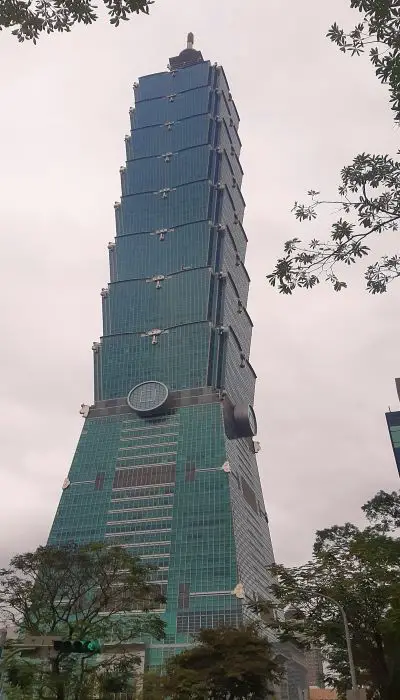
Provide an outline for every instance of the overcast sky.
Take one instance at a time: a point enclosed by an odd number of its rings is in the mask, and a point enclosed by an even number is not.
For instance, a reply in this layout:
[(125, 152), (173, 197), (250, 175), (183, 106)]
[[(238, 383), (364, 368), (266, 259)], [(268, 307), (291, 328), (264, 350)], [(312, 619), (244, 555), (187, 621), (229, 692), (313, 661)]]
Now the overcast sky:
[[(349, 26), (360, 20), (357, 12), (349, 10), (349, 0), (286, 2), (279, 0), (204, 0), (200, 1), (157, 0), (149, 17), (137, 16), (116, 30), (101, 21), (91, 27), (74, 29), (70, 35), (43, 36), (38, 45), (20, 44), (7, 33), (0, 33), (0, 151), (1, 323), (0, 368), (1, 564), (11, 555), (45, 543), (82, 426), (79, 404), (92, 401), (92, 342), (101, 336), (100, 289), (109, 281), (107, 243), (114, 238), (114, 201), (120, 197), (119, 168), (124, 163), (124, 136), (129, 130), (128, 108), (132, 105), (132, 83), (141, 75), (165, 70), (169, 58), (184, 48), (187, 31), (193, 31), (204, 56), (223, 65), (241, 118), (242, 162), (245, 172), (243, 191), (247, 204), (245, 223), (249, 243), (246, 263), (252, 280), (248, 310), (255, 324), (251, 360), (258, 375), (256, 406), (261, 446), (259, 465), (277, 560), (290, 565), (309, 558), (315, 529), (360, 518), (360, 506), (378, 490), (398, 488), (398, 479), (385, 421), (387, 406), (398, 409), (393, 378), (400, 373), (399, 283), (378, 299), (363, 292), (362, 267), (348, 277), (352, 286), (337, 296), (327, 284), (287, 299), (274, 292), (264, 280), (288, 237), (324, 235), (324, 225), (297, 224), (289, 210), (310, 187), (334, 195), (340, 169), (358, 152), (371, 151), (395, 154), (398, 138), (389, 108), (386, 89), (380, 86), (368, 61), (342, 55), (324, 36), (334, 20)], [(394, 239), (388, 239), (379, 252), (398, 252)]]

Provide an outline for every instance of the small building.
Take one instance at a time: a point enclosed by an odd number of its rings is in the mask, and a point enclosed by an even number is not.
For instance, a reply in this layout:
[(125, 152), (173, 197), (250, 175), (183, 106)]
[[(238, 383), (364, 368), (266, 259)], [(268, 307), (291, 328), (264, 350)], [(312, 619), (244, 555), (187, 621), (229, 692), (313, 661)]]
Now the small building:
[(335, 689), (322, 688), (311, 686), (309, 689), (309, 700), (336, 700), (339, 698)]

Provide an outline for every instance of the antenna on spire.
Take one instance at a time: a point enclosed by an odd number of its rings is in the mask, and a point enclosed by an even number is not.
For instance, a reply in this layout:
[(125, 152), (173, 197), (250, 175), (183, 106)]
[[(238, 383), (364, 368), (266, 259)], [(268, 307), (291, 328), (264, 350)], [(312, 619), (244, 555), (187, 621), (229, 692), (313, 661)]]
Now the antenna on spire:
[[(187, 35), (187, 43), (185, 48), (177, 56), (170, 58), (168, 67), (172, 71), (178, 70), (204, 62), (201, 52), (193, 48), (194, 44), (194, 34), (190, 31)], [(0, 7), (1, 5), (1, 0), (0, 1)]]

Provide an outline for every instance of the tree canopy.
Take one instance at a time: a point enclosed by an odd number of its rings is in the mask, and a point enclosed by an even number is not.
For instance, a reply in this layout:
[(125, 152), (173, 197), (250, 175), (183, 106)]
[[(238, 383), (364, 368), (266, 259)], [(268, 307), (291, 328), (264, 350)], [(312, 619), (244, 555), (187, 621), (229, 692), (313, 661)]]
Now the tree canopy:
[(144, 687), (144, 700), (156, 700), (167, 697), (172, 700), (264, 700), (269, 693), (273, 684), (279, 682), (281, 670), (273, 655), (272, 649), (265, 635), (261, 633), (257, 624), (250, 624), (239, 628), (225, 627), (201, 630), (197, 637), (195, 646), (173, 657), (167, 662), (164, 675), (159, 677), (151, 674), (146, 680)]
[(10, 28), (19, 41), (32, 40), (35, 44), (41, 33), (69, 32), (73, 25), (81, 23), (87, 25), (94, 23), (98, 18), (98, 6), (103, 7), (108, 13), (110, 24), (117, 26), (123, 21), (128, 20), (132, 14), (149, 13), (149, 8), (154, 0), (101, 0), (97, 3), (90, 0), (1, 0), (0, 5), (0, 30)]
[[(380, 492), (362, 508), (369, 522), (363, 530), (350, 523), (317, 532), (311, 561), (299, 567), (287, 568), (280, 566), (273, 567), (278, 582), (272, 587), (277, 603), (251, 602), (252, 609), (266, 615), (267, 625), (275, 627), (282, 641), (292, 640), (305, 647), (315, 644), (321, 646), (330, 669), (327, 680), (338, 688), (344, 698), (344, 691), (351, 686), (343, 621), (339, 607), (330, 598), (344, 608), (349, 624), (358, 683), (366, 687), (372, 700), (398, 700), (400, 696), (400, 540), (398, 533), (400, 522), (400, 492)], [(286, 610), (285, 618), (275, 616), (276, 622), (271, 622), (271, 611), (273, 607)]]
[[(350, 266), (369, 255), (373, 243), (377, 236), (387, 231), (397, 231), (400, 218), (400, 161), (387, 155), (377, 155), (366, 152), (356, 156), (351, 163), (342, 169), (337, 196), (325, 197), (315, 190), (308, 190), (309, 201), (305, 204), (296, 201), (292, 210), (299, 221), (315, 221), (320, 210), (328, 207), (335, 215), (327, 240), (318, 234), (308, 243), (304, 243), (297, 237), (285, 242), (283, 256), (277, 262), (273, 271), (267, 277), (269, 283), (284, 294), (290, 294), (297, 288), (314, 288), (322, 279), (332, 284), (335, 292), (347, 287), (346, 281), (338, 277), (337, 266), (341, 263)], [(379, 82), (388, 85), (390, 102), (396, 126), (400, 123), (400, 9), (398, 0), (350, 0), (351, 7), (358, 10), (363, 16), (363, 20), (347, 33), (334, 22), (326, 36), (344, 52), (357, 57), (369, 50), (369, 56)], [(400, 258), (396, 253), (386, 255), (367, 266), (364, 276), (367, 290), (374, 294), (386, 292), (388, 284), (400, 276)]]
[[(154, 611), (164, 601), (160, 590), (149, 582), (150, 570), (122, 548), (107, 547), (103, 544), (92, 544), (84, 546), (40, 547), (34, 552), (15, 556), (11, 561), (9, 568), (0, 571), (0, 618), (3, 624), (15, 624), (20, 638), (6, 644), (3, 666), (7, 669), (8, 684), (13, 689), (22, 689), (24, 698), (36, 697), (63, 700), (79, 700), (92, 697), (95, 687), (121, 687), (133, 678), (138, 658), (134, 643), (140, 635), (150, 635), (161, 640), (164, 634), (164, 623)], [(100, 640), (103, 654), (98, 655), (90, 651), (84, 654), (57, 651), (38, 662), (37, 654), (28, 652), (20, 653), (20, 642), (28, 637), (57, 636), (66, 641)]]

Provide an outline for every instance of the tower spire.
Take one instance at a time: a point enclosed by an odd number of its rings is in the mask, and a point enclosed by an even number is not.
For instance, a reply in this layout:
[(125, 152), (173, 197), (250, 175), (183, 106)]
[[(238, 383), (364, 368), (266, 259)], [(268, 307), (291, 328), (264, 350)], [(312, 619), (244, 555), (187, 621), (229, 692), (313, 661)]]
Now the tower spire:
[(187, 43), (185, 48), (180, 52), (179, 56), (172, 57), (169, 61), (169, 66), (171, 70), (175, 70), (185, 68), (203, 62), (203, 57), (200, 51), (198, 51), (193, 48), (194, 44), (194, 35), (192, 31), (187, 34)]

